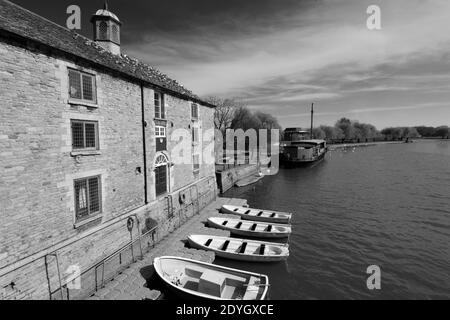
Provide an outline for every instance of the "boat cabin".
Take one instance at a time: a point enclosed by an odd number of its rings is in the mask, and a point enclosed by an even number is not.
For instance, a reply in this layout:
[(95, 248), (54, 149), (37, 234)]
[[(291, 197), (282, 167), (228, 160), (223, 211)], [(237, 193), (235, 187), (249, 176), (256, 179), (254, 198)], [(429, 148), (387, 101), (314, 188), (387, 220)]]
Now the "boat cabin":
[(283, 161), (305, 163), (314, 162), (323, 158), (327, 150), (326, 140), (312, 139), (310, 131), (305, 131), (299, 128), (287, 128), (284, 133), (284, 140), (281, 144), (281, 155)]

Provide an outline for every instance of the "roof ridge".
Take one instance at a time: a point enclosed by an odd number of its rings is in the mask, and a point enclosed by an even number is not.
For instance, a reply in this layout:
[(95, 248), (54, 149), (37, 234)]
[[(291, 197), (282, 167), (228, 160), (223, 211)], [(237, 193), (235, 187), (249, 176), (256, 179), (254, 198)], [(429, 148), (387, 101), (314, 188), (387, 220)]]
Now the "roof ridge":
[[(160, 74), (164, 76), (169, 77), (168, 75), (162, 72), (151, 65), (135, 57), (130, 56), (126, 54), (122, 53), (119, 55), (115, 55), (96, 44), (94, 40), (83, 35), (73, 30), (71, 30), (53, 21), (19, 5), (9, 0), (0, 0), (1, 1), (6, 2), (16, 7), (21, 9), (38, 18), (44, 20), (61, 29), (73, 35), (76, 35), (75, 39), (82, 38), (79, 40), (84, 40), (89, 41), (89, 44), (92, 44), (95, 48), (99, 50), (99, 53), (105, 54), (110, 54), (112, 57), (117, 58), (116, 57), (127, 60), (135, 60), (139, 64), (143, 65), (145, 67), (152, 69)], [(169, 79), (171, 80), (178, 83), (175, 79)]]
[(75, 31), (75, 29), (72, 30), (65, 27), (49, 19), (19, 5), (9, 0), (0, 0), (8, 3), (27, 12), (32, 15), (46, 21), (47, 22), (63, 30), (68, 32), (73, 35), (76, 35), (77, 38), (80, 37), (95, 44), (94, 40), (82, 34)]
[(1, 1), (6, 2), (27, 12), (33, 15), (50, 23), (62, 29), (71, 33), (75, 33), (82, 37), (92, 40), (80, 34), (61, 25), (47, 18), (36, 13), (9, 0), (0, 0)]
[[(186, 99), (194, 99), (211, 107), (215, 107), (207, 102), (173, 78), (150, 64), (135, 57), (122, 53), (119, 55), (114, 54), (98, 45), (95, 41), (79, 33), (64, 27), (21, 6), (8, 0), (0, 0), (0, 4), (4, 4), (7, 11), (9, 6), (13, 10), (21, 11), (25, 14), (36, 20), (34, 23), (41, 21), (48, 24), (48, 28), (53, 28), (61, 33), (61, 41), (53, 42), (49, 40), (48, 36), (36, 33), (36, 30), (28, 30), (21, 27), (19, 22), (9, 19), (9, 17), (5, 17), (5, 30), (12, 33), (41, 43), (48, 46), (54, 47), (64, 52), (89, 60), (94, 63), (100, 64), (101, 66), (115, 70), (139, 80), (145, 81), (174, 93), (179, 94)], [(68, 49), (67, 43), (73, 41), (72, 51)], [(25, 24), (25, 28), (30, 25)], [(16, 28), (13, 24), (17, 24)]]

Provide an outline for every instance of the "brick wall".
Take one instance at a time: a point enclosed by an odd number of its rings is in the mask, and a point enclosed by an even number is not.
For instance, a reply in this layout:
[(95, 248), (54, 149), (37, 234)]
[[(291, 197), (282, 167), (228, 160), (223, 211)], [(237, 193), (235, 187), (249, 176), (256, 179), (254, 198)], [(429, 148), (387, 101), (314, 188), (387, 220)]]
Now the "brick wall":
[[(160, 223), (159, 236), (166, 234), (211, 200), (215, 194), (210, 181), (201, 179), (214, 175), (214, 163), (202, 164), (199, 174), (194, 175), (191, 162), (185, 164), (175, 163), (170, 168), (169, 191), (174, 194), (174, 217), (169, 219), (167, 197), (156, 199), (154, 181), (154, 161), (157, 156), (154, 132), (154, 122), (153, 89), (144, 88), (145, 107), (148, 187), (147, 193), (149, 205), (145, 206), (144, 183), (144, 163), (142, 125), (141, 94), (140, 86), (87, 65), (77, 64), (63, 57), (44, 54), (35, 49), (23, 48), (9, 40), (0, 43), (0, 95), (2, 99), (0, 114), (0, 288), (0, 298), (49, 298), (46, 269), (53, 289), (58, 285), (55, 257), (49, 255), (47, 269), (42, 257), (14, 272), (1, 276), (2, 270), (45, 249), (57, 248), (61, 274), (71, 265), (78, 265), (84, 269), (125, 245), (131, 239), (124, 220), (120, 218), (125, 214), (137, 213), (142, 225), (149, 217)], [(73, 179), (101, 174), (102, 200), (102, 214), (99, 219), (75, 228)], [(67, 71), (69, 67), (84, 70), (96, 76), (98, 104), (96, 108), (69, 103)], [(74, 157), (72, 153), (70, 119), (98, 121), (100, 150), (94, 155)], [(172, 154), (177, 145), (169, 136), (177, 129), (183, 128), (188, 129), (190, 124), (190, 102), (165, 94), (168, 125), (168, 146), (167, 155), (172, 163)], [(213, 129), (212, 108), (200, 107), (200, 124), (203, 130)], [(185, 203), (179, 203), (178, 191), (191, 184), (197, 185), (182, 192), (190, 194)], [(198, 200), (189, 197), (203, 192), (207, 195)], [(204, 146), (197, 146), (200, 153)], [(135, 234), (144, 231), (135, 229)]]

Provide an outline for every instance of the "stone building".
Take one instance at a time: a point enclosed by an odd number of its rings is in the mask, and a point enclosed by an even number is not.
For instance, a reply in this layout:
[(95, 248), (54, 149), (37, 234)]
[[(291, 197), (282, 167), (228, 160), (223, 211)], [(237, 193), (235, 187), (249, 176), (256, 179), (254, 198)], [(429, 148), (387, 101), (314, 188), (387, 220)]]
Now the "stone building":
[(121, 53), (121, 21), (106, 7), (92, 16), (94, 40), (86, 38), (10, 2), (0, 0), (0, 285), (0, 299), (50, 299), (83, 298), (142, 254), (147, 249), (213, 200), (216, 195), (214, 163), (204, 159), (212, 151), (213, 135), (204, 133), (213, 129), (214, 107), (155, 69)]

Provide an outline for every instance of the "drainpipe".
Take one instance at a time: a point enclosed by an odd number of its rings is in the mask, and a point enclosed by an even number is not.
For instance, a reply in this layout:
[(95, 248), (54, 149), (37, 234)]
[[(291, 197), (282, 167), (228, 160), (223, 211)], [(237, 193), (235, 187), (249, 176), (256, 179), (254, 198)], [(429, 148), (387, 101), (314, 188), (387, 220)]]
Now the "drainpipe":
[(147, 171), (147, 165), (146, 144), (146, 131), (145, 110), (144, 89), (143, 83), (142, 85), (141, 83), (141, 98), (142, 118), (142, 124), (143, 144), (143, 156), (144, 166), (143, 164), (144, 170), (144, 186), (145, 198), (145, 202), (146, 206), (149, 203), (148, 198)]

